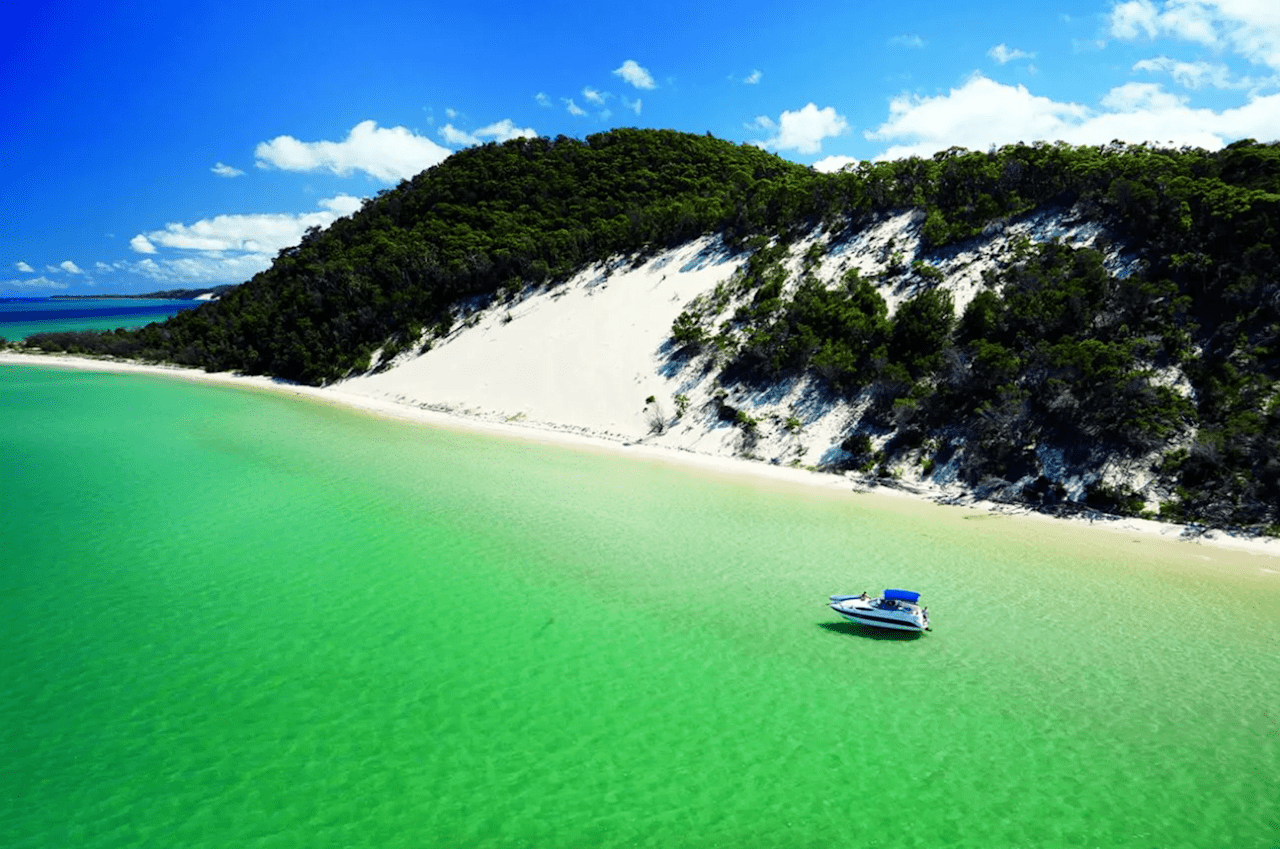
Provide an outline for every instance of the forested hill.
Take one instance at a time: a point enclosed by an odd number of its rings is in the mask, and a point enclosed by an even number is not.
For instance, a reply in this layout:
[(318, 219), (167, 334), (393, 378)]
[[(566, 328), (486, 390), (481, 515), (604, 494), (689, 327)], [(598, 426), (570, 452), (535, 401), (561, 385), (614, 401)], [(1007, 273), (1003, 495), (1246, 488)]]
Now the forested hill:
[[(673, 342), (686, 356), (707, 357), (728, 381), (763, 384), (799, 374), (815, 374), (833, 394), (867, 401), (867, 413), (846, 442), (849, 464), (872, 466), (915, 451), (933, 463), (958, 463), (964, 480), (1019, 482), (1019, 498), (1050, 503), (1065, 497), (1045, 468), (1046, 449), (1068, 467), (1122, 460), (1142, 463), (1168, 487), (1164, 517), (1274, 529), (1280, 524), (1280, 286), (1276, 250), (1280, 220), (1280, 145), (1243, 141), (1216, 152), (1129, 146), (1014, 145), (985, 153), (959, 150), (822, 175), (753, 147), (669, 131), (617, 130), (589, 137), (522, 140), (468, 149), (367, 202), (361, 210), (281, 252), (272, 267), (211, 303), (139, 331), (29, 339), (27, 345), (100, 352), (324, 383), (369, 369), (371, 355), (429, 343), (449, 330), (461, 304), (505, 298), (563, 280), (585, 264), (620, 255), (640, 257), (709, 233), (750, 257), (731, 287), (689, 309), (673, 327)], [(991, 268), (979, 290), (959, 302), (942, 260), (1016, 222), (1057, 211), (1089, 223), (1093, 236), (1082, 243), (1019, 241)], [(823, 279), (823, 254), (869, 226), (912, 210), (914, 255), (891, 255), (880, 270)], [(1142, 501), (1120, 487), (1096, 485), (1084, 497), (1094, 506), (1123, 512), (1139, 510)], [(911, 293), (890, 313), (883, 295), (890, 289)]]

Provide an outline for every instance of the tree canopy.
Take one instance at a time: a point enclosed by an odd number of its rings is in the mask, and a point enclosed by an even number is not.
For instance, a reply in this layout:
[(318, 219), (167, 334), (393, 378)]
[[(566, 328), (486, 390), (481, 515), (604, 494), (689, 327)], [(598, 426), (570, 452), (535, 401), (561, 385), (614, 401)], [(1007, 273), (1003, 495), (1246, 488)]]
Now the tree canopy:
[[(1216, 152), (1119, 144), (1091, 147), (1039, 143), (858, 165), (825, 175), (752, 146), (671, 131), (619, 129), (585, 138), (521, 139), (467, 149), (367, 201), (359, 211), (281, 251), (271, 267), (210, 303), (137, 331), (31, 336), (27, 346), (151, 359), (322, 384), (369, 369), (374, 351), (395, 352), (451, 327), (460, 304), (500, 300), (528, 286), (554, 285), (587, 264), (622, 255), (640, 257), (709, 233), (749, 255), (742, 282), (751, 295), (721, 322), (726, 299), (683, 314), (672, 331), (679, 346), (719, 349), (728, 373), (752, 381), (812, 371), (846, 395), (875, 389), (880, 419), (908, 447), (931, 438), (967, 446), (966, 475), (1010, 480), (1034, 466), (1022, 446), (1038, 442), (1075, 450), (1101, 443), (1139, 456), (1188, 431), (1194, 437), (1165, 460), (1160, 473), (1181, 489), (1169, 510), (1174, 517), (1275, 526), (1280, 502), (1280, 233), (1280, 145), (1244, 140)], [(913, 274), (924, 284), (890, 316), (874, 282), (854, 274), (826, 284), (806, 272), (795, 282), (779, 269), (792, 243), (820, 226), (829, 233), (853, 232), (894, 209), (919, 209), (924, 243), (934, 251), (974, 238), (993, 225), (1038, 210), (1069, 207), (1095, 221), (1139, 260), (1136, 272), (1120, 279), (1106, 270), (1101, 247), (1029, 246), (1020, 259), (999, 271), (958, 316), (947, 289), (926, 264), (894, 273)], [(1163, 378), (1172, 369), (1187, 376), (1190, 392), (1175, 392)], [(1097, 492), (1097, 504), (1120, 509), (1124, 494)]]

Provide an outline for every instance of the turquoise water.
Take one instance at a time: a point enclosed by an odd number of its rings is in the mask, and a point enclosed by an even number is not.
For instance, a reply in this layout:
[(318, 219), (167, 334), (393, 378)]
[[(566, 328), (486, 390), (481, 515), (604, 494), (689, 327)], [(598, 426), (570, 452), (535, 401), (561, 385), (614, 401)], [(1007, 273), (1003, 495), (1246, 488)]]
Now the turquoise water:
[[(653, 462), (407, 425), (280, 395), (157, 378), (0, 366), (0, 758), (0, 814), (9, 847), (228, 846), (779, 846), (1206, 846), (1280, 846), (1280, 581), (1267, 560), (931, 505), (709, 476)], [(838, 621), (825, 596), (889, 586), (921, 590), (935, 628), (925, 636), (882, 634)]]
[(22, 340), (35, 333), (94, 330), (135, 329), (154, 322), (163, 321), (182, 311), (198, 306), (199, 302), (184, 300), (114, 298), (39, 299), (33, 298), (0, 298), (0, 337), (9, 341)]

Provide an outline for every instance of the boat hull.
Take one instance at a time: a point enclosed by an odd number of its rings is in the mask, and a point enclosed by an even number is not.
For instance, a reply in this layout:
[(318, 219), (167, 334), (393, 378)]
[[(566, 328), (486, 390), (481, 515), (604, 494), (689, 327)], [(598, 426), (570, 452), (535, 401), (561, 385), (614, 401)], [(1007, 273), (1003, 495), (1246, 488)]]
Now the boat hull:
[(913, 616), (890, 616), (879, 610), (869, 606), (849, 604), (845, 602), (835, 601), (828, 606), (848, 620), (860, 624), (883, 629), (917, 632), (928, 630), (927, 618), (917, 618)]

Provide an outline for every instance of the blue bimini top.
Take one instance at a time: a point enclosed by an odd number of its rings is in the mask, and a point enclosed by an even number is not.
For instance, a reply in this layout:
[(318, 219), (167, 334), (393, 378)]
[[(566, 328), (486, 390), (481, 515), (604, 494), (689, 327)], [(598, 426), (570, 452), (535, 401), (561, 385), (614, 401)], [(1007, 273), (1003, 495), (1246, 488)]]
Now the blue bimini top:
[(893, 600), (904, 601), (912, 603), (918, 602), (920, 593), (911, 591), (896, 589), (887, 589), (884, 593), (883, 598)]

